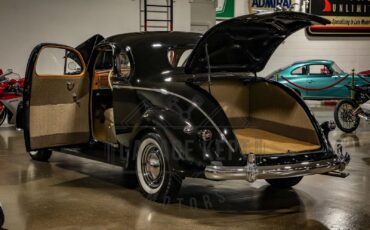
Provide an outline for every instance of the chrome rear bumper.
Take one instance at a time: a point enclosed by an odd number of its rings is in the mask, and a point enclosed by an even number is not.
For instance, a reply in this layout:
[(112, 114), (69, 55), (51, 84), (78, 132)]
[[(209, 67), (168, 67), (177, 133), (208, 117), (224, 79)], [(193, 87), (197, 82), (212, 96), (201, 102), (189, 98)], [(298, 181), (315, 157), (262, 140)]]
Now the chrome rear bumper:
[(337, 155), (334, 157), (326, 160), (309, 162), (309, 161), (296, 164), (283, 165), (263, 166), (257, 166), (255, 162), (255, 158), (254, 154), (248, 154), (248, 162), (246, 166), (207, 166), (205, 170), (205, 178), (212, 180), (246, 180), (249, 182), (253, 182), (258, 179), (274, 179), (283, 178), (294, 177), (325, 173), (337, 170), (343, 171), (349, 162), (350, 161), (350, 157), (348, 153), (344, 154), (341, 151), (341, 147), (339, 147)]

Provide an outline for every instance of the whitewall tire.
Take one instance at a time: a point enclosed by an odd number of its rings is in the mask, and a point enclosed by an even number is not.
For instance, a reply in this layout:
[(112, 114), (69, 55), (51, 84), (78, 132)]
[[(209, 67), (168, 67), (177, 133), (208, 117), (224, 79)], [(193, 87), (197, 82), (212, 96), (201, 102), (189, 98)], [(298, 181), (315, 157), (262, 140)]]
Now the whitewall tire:
[(48, 161), (50, 158), (52, 154), (52, 151), (47, 149), (42, 150), (32, 151), (28, 152), (30, 156), (33, 160), (40, 161)]
[(136, 170), (138, 181), (140, 186), (140, 190), (145, 197), (156, 202), (173, 202), (176, 198), (182, 182), (182, 178), (173, 171), (171, 166), (170, 153), (170, 146), (166, 138), (156, 133), (149, 133), (140, 140), (136, 153)]

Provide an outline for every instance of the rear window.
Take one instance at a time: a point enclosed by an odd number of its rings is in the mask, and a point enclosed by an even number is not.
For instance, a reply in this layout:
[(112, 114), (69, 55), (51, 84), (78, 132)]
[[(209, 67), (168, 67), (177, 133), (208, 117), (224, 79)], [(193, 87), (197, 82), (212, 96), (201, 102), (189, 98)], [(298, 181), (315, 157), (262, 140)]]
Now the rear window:
[(168, 51), (167, 55), (169, 63), (175, 68), (179, 68), (184, 67), (188, 58), (192, 51), (192, 49), (184, 48), (169, 48)]

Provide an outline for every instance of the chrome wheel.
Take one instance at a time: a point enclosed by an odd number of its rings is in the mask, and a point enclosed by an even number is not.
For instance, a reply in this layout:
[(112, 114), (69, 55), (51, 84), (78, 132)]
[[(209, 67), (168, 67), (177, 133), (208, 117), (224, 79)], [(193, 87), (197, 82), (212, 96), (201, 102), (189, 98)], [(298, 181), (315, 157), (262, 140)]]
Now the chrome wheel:
[(138, 150), (137, 163), (137, 169), (138, 173), (137, 175), (140, 183), (142, 187), (147, 193), (152, 194), (156, 193), (160, 190), (163, 183), (164, 178), (165, 166), (162, 149), (157, 141), (151, 138), (147, 138), (142, 141), (140, 145)]
[(349, 129), (353, 128), (356, 124), (357, 120), (355, 115), (353, 113), (355, 109), (351, 104), (344, 103), (339, 109), (339, 120), (343, 128)]
[(347, 133), (349, 133), (355, 131), (359, 125), (360, 121), (360, 118), (355, 114), (354, 113), (356, 109), (358, 106), (354, 101), (347, 99), (343, 100), (338, 103), (335, 109), (334, 116), (337, 127), (341, 130)]

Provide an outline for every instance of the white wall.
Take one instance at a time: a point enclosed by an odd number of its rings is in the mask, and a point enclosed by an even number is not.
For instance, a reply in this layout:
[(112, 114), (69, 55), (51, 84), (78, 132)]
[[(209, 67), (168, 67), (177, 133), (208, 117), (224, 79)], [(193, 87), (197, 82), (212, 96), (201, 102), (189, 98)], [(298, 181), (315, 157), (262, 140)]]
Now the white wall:
[(307, 37), (305, 31), (306, 30), (301, 30), (287, 38), (283, 44), (277, 49), (267, 64), (265, 70), (258, 75), (263, 76), (268, 74), (275, 70), (300, 60), (315, 59), (327, 59), (334, 60), (344, 71), (349, 72), (354, 68), (356, 72), (364, 70), (370, 69), (370, 37), (326, 37)]
[(192, 0), (191, 3), (191, 31), (194, 32), (204, 33), (205, 32), (217, 23), (216, 22), (215, 14), (217, 2), (210, 0)]
[(247, 0), (235, 0), (235, 9), (234, 7), (235, 12), (235, 16), (239, 16), (244, 15), (249, 13), (249, 1)]
[[(140, 0), (0, 0), (0, 68), (6, 69), (10, 68), (24, 76), (24, 74), (29, 54), (34, 46), (42, 42), (52, 42), (66, 44), (72, 46), (76, 46), (94, 34), (99, 33), (106, 37), (115, 34), (139, 31), (140, 16), (139, 11), (139, 6)], [(174, 7), (174, 30), (190, 31), (190, 4), (188, 0), (176, 0)]]
[[(356, 72), (367, 69), (370, 69), (370, 37), (325, 37), (308, 37), (305, 32), (305, 30), (301, 30), (289, 37), (287, 39), (275, 52), (266, 66), (265, 70), (260, 73), (259, 76), (264, 76), (280, 68), (299, 60), (316, 59), (330, 59), (336, 61), (339, 66), (349, 73), (354, 67)], [(236, 16), (242, 15), (248, 13), (248, 8), (249, 0), (235, 0), (235, 12)]]

